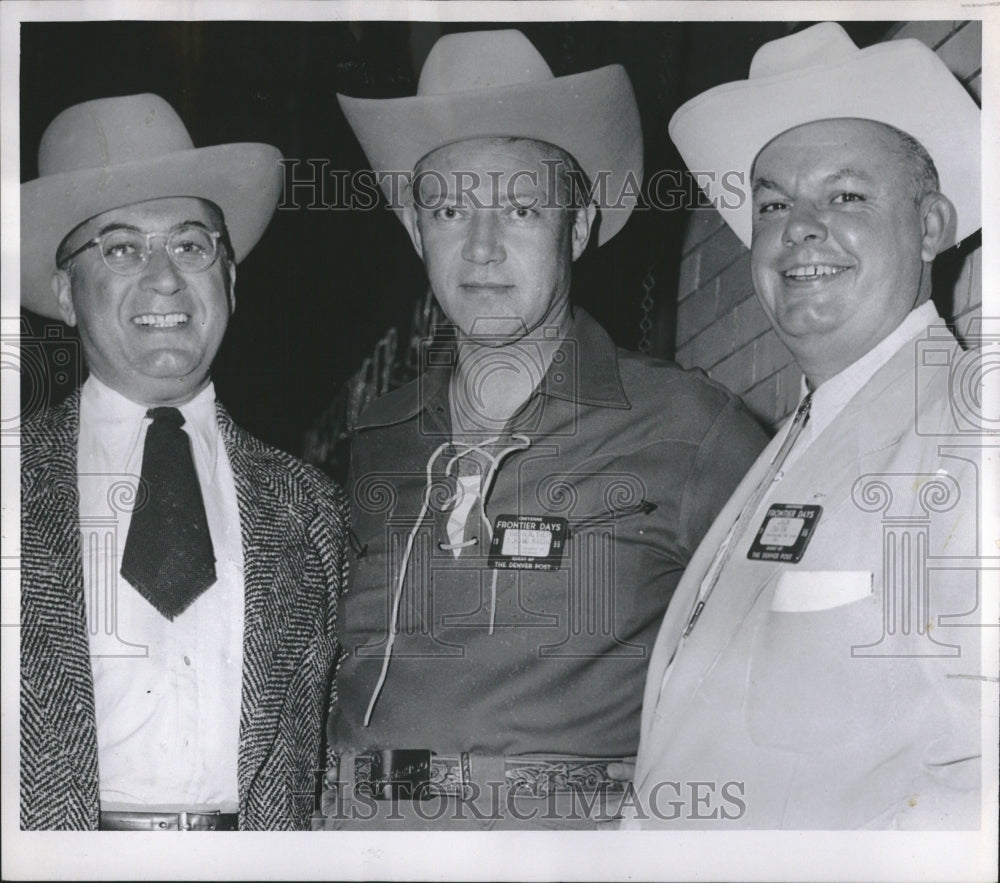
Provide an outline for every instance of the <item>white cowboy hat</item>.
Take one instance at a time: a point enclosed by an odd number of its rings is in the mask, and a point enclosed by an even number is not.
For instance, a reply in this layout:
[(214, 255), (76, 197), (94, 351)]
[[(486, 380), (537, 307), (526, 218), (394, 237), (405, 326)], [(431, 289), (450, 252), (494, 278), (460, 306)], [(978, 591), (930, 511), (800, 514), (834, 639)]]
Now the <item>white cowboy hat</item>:
[[(574, 157), (593, 184), (605, 179), (597, 203), (602, 210), (599, 241), (603, 245), (625, 225), (642, 182), (642, 133), (633, 89), (625, 69), (618, 64), (574, 75), (555, 78), (537, 49), (517, 29), (445, 35), (436, 42), (423, 65), (416, 96), (393, 99), (367, 99), (336, 96), (375, 172), (397, 171), (408, 175), (423, 156), (445, 144), (474, 137), (511, 136), (544, 141), (562, 148)], [(383, 178), (382, 187), (393, 203), (392, 179)], [(394, 204), (398, 216), (402, 214), (402, 205)]]
[[(859, 49), (839, 24), (826, 22), (762, 45), (753, 58), (748, 79), (720, 85), (686, 102), (672, 117), (668, 131), (690, 171), (714, 174), (716, 180), (704, 189), (741, 240), (749, 246), (751, 238), (750, 169), (758, 152), (779, 134), (799, 125), (828, 118), (861, 118), (889, 124), (917, 139), (932, 157), (939, 174), (941, 191), (954, 203), (957, 211), (957, 238), (961, 240), (981, 227), (981, 179), (980, 111), (976, 103), (933, 51), (915, 39), (902, 39)], [(737, 201), (733, 192), (734, 179), (722, 180), (728, 172), (742, 175), (739, 185), (745, 197)]]
[(276, 207), (282, 186), (281, 153), (270, 145), (251, 143), (227, 144), (195, 149), (186, 128), (172, 107), (158, 95), (146, 94), (93, 100), (70, 107), (55, 117), (41, 138), (38, 166), (40, 177), (21, 185), (21, 304), (41, 315), (60, 318), (51, 283), (57, 249), (65, 236), (83, 221), (112, 209), (161, 197), (188, 196), (209, 200), (221, 208), (237, 262), (247, 255), (262, 235)]

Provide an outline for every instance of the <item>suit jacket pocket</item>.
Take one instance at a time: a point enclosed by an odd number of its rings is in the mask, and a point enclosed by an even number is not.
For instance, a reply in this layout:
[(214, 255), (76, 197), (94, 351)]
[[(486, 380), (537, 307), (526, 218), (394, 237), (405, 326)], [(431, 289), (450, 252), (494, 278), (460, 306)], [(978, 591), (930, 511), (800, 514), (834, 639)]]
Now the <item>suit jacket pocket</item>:
[(809, 571), (787, 570), (780, 575), (770, 608), (772, 612), (791, 613), (805, 613), (831, 609), (866, 598), (872, 593), (872, 573), (868, 571)]
[(837, 744), (870, 738), (894, 717), (896, 702), (887, 660), (854, 656), (852, 647), (869, 643), (881, 630), (882, 606), (880, 598), (872, 592), (870, 572), (783, 572), (780, 577), (770, 605), (755, 627), (748, 663), (744, 713), (751, 739), (758, 745), (786, 748), (808, 754), (821, 752)]

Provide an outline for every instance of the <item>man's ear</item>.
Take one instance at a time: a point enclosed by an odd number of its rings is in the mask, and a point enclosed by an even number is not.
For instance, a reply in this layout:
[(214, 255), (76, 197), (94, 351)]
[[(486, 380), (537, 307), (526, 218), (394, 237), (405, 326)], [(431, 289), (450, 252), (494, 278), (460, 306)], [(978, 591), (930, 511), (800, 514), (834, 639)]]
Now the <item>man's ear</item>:
[(52, 289), (57, 301), (60, 315), (63, 320), (68, 326), (73, 327), (77, 324), (75, 311), (72, 299), (72, 286), (69, 273), (65, 270), (56, 270), (53, 274), (51, 281)]
[(403, 210), (403, 223), (410, 237), (416, 251), (422, 260), (423, 258), (422, 239), (419, 227), (419, 218), (414, 203), (411, 201), (404, 205)]
[(596, 215), (596, 207), (595, 203), (589, 203), (586, 207), (575, 209), (571, 234), (572, 240), (572, 258), (575, 262), (584, 252), (587, 246)]
[(923, 233), (921, 244), (921, 256), (924, 262), (932, 262), (938, 254), (955, 244), (956, 234), (957, 213), (951, 201), (941, 193), (936, 192), (925, 195), (920, 204)]

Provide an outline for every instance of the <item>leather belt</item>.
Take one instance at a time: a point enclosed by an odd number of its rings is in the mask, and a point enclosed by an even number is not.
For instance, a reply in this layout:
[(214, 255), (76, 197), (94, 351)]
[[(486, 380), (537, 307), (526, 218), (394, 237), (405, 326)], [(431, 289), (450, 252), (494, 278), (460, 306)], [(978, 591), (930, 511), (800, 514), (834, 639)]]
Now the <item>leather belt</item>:
[(216, 811), (175, 812), (115, 811), (100, 811), (99, 830), (138, 831), (238, 831), (238, 815), (234, 813), (224, 813)]
[(611, 763), (632, 761), (617, 757), (536, 754), (489, 758), (468, 753), (456, 755), (439, 755), (427, 749), (387, 749), (355, 755), (341, 754), (340, 763), (354, 767), (341, 770), (340, 780), (345, 783), (353, 770), (354, 787), (377, 799), (423, 799), (444, 794), (467, 796), (473, 783), (481, 787), (489, 784), (489, 768), (500, 784), (522, 796), (545, 797), (552, 793), (571, 792), (624, 791), (626, 782), (608, 777), (607, 766)]

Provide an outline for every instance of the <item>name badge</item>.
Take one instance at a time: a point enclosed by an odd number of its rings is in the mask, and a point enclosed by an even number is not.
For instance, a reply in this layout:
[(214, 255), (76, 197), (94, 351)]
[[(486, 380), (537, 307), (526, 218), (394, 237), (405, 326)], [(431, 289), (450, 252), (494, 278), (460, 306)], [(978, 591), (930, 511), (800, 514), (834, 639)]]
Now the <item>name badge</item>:
[(747, 554), (748, 559), (786, 563), (798, 563), (802, 558), (806, 548), (815, 530), (822, 512), (822, 507), (817, 505), (773, 504), (769, 508), (752, 544)]
[(489, 568), (537, 571), (553, 571), (559, 569), (567, 537), (567, 519), (551, 516), (498, 515), (495, 522), (488, 560)]

